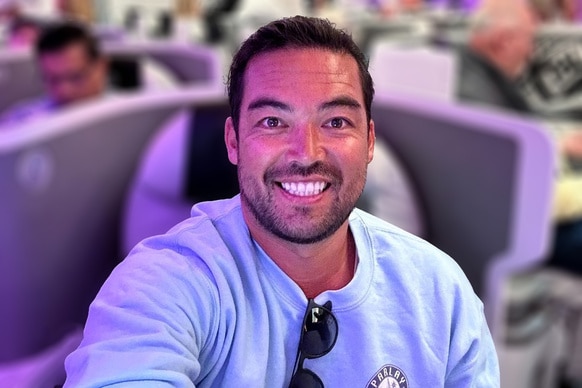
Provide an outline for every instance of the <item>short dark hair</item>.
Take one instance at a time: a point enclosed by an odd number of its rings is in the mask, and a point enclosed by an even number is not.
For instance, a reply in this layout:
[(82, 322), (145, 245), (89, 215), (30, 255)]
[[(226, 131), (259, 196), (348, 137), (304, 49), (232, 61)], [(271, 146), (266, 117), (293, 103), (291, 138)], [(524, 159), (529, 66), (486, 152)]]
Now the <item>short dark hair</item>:
[(90, 60), (97, 60), (101, 55), (100, 48), (97, 40), (86, 27), (79, 23), (71, 21), (68, 21), (50, 25), (44, 28), (36, 44), (36, 55), (41, 56), (44, 54), (52, 53), (60, 51), (69, 46), (75, 44), (81, 44), (85, 49)]
[(362, 86), (366, 113), (368, 124), (371, 118), (371, 105), (374, 94), (373, 82), (368, 70), (368, 60), (347, 32), (337, 28), (329, 20), (302, 16), (295, 16), (274, 21), (260, 28), (245, 41), (233, 58), (229, 73), (227, 89), (234, 127), (237, 133), (244, 88), (244, 74), (250, 60), (260, 54), (286, 48), (319, 48), (338, 53), (350, 54), (357, 62)]

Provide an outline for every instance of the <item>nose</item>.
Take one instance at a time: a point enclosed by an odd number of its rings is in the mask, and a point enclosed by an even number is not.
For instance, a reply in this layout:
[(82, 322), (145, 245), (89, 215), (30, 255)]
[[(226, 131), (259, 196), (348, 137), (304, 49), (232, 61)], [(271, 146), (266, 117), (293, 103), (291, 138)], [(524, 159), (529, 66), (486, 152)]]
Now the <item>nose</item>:
[(47, 80), (46, 85), (49, 91), (53, 98), (61, 103), (67, 103), (76, 99), (81, 92), (81, 86), (79, 85), (71, 79), (65, 76), (61, 76), (57, 77), (56, 76), (52, 78)]
[(325, 153), (324, 151), (322, 135), (318, 126), (308, 123), (297, 125), (291, 132), (289, 138), (289, 158), (294, 161), (302, 165), (309, 165), (317, 161), (322, 160)]

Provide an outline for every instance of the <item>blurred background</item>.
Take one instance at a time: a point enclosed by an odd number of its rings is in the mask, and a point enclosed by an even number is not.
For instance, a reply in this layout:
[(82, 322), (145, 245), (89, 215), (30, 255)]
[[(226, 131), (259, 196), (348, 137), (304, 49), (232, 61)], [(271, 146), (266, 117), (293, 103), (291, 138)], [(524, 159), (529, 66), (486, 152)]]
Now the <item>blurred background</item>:
[(300, 14), (327, 18), (350, 33), (369, 60), (376, 91), (373, 110), (378, 142), (359, 207), (426, 239), (452, 256), (462, 267), (482, 301), (498, 352), (504, 388), (582, 387), (582, 24), (582, 0), (45, 0), (0, 0), (0, 387), (52, 387), (64, 382), (63, 358), (79, 344), (89, 303), (113, 267), (143, 238), (164, 232), (187, 217), (193, 203), (237, 194), (236, 169), (227, 162), (222, 126), (230, 113), (225, 88), (231, 57), (245, 37), (273, 19)]

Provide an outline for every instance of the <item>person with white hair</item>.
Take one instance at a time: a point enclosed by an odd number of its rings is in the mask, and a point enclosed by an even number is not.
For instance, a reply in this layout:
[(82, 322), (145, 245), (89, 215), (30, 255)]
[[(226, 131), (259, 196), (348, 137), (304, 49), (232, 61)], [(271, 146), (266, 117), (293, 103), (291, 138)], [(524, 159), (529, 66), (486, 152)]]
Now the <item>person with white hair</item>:
[(492, 1), (485, 2), (479, 9), (474, 16), (472, 28), (467, 46), (459, 51), (460, 69), (460, 74), (457, 94), (462, 101), (484, 104), (510, 109), (523, 113), (530, 113), (531, 111), (527, 103), (517, 88), (516, 81), (525, 70), (533, 51), (533, 41), (537, 22), (534, 14), (526, 4), (520, 1)]

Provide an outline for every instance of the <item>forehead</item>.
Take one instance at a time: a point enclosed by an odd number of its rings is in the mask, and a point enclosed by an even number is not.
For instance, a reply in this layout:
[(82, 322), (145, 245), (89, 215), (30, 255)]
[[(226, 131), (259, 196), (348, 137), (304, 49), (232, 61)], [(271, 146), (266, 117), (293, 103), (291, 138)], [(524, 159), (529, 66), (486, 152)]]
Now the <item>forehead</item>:
[(40, 55), (39, 61), (43, 67), (62, 66), (74, 66), (87, 63), (90, 59), (86, 47), (80, 43), (75, 43), (68, 45), (59, 50), (51, 52), (47, 52)]
[(249, 63), (245, 72), (244, 82), (243, 105), (255, 97), (260, 96), (291, 98), (299, 98), (305, 101), (325, 99), (341, 94), (351, 96), (363, 104), (363, 92), (357, 62), (350, 54), (334, 52), (326, 49), (316, 48), (295, 48), (277, 50), (261, 54), (253, 58)]

